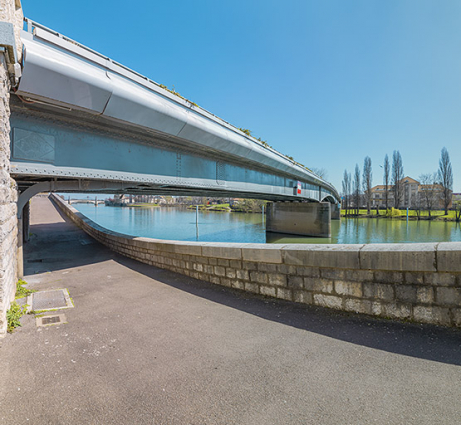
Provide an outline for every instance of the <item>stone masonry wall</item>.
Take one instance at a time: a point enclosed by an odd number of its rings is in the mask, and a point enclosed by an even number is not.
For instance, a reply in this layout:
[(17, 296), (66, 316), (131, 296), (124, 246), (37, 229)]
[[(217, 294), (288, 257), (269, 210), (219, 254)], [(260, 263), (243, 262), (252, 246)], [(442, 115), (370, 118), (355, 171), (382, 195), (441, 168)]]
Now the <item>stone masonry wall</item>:
[(142, 262), (216, 284), (276, 298), (352, 312), (388, 318), (449, 326), (461, 327), (461, 243), (338, 245), (277, 245), (185, 242), (169, 241), (129, 236), (110, 231), (96, 224), (53, 194), (54, 203), (82, 229), (97, 240), (119, 253)]
[[(16, 212), (17, 190), (15, 181), (9, 176), (10, 166), (9, 160), (10, 155), (9, 92), (10, 88), (6, 62), (4, 55), (0, 53), (0, 173), (0, 338), (6, 334), (6, 313), (15, 295), (17, 276), (17, 261), (16, 257), (17, 247), (17, 238), (18, 234)], [(17, 54), (19, 59), (22, 48), (19, 37), (19, 30), (22, 24), (22, 12), (19, 0), (0, 0), (0, 21), (12, 22), (15, 26)]]

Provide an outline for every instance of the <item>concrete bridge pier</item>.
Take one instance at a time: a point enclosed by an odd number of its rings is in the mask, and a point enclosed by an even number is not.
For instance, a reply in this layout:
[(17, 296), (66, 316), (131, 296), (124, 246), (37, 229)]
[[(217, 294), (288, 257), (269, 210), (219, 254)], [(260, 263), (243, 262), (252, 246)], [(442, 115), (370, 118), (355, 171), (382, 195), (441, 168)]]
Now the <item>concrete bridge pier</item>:
[(320, 237), (331, 238), (331, 229), (330, 202), (314, 203), (288, 202), (272, 202), (268, 207), (266, 221), (266, 232), (282, 233), (305, 236)]
[(333, 220), (340, 220), (341, 205), (339, 203), (337, 204), (330, 204), (331, 218)]

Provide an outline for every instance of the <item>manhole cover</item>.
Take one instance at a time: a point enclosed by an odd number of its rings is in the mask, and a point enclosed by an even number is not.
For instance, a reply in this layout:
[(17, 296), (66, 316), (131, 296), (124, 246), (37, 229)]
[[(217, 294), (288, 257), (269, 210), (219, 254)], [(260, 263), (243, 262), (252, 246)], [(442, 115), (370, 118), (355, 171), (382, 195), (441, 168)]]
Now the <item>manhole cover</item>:
[(60, 314), (56, 315), (39, 317), (36, 318), (36, 327), (43, 326), (59, 325), (62, 324), (67, 323), (65, 314)]
[(67, 289), (59, 289), (57, 290), (41, 291), (32, 294), (32, 310), (36, 311), (69, 308), (73, 307), (72, 301), (70, 299)]

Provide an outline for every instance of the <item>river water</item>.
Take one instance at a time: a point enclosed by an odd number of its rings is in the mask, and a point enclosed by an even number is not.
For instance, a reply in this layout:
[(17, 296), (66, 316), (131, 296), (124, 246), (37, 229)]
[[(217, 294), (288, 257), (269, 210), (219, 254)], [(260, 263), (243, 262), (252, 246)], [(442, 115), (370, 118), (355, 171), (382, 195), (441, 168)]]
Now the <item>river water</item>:
[(105, 228), (129, 235), (172, 240), (213, 242), (276, 243), (339, 243), (343, 244), (364, 243), (430, 242), (453, 241), (461, 241), (461, 224), (452, 222), (406, 221), (383, 219), (350, 219), (332, 220), (332, 238), (310, 238), (276, 234), (266, 234), (264, 218), (261, 214), (252, 214), (217, 212), (198, 212), (198, 237), (196, 223), (196, 211), (182, 208), (139, 208), (95, 206), (90, 204), (74, 204), (73, 206), (86, 216)]

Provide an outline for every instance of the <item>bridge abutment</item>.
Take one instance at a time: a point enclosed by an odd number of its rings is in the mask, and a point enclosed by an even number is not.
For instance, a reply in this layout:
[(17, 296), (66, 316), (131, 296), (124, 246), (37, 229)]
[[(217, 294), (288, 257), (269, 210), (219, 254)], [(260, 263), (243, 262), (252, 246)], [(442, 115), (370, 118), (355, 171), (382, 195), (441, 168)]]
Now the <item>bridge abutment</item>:
[(0, 44), (2, 48), (0, 52), (0, 183), (0, 337), (5, 336), (7, 327), (6, 313), (15, 297), (17, 274), (17, 257), (18, 235), (17, 204), (18, 195), (16, 182), (10, 177), (10, 112), (9, 101), (11, 84), (12, 73), (15, 62), (19, 60), (22, 50), (22, 46), (19, 35), (23, 19), (22, 10), (19, 0), (0, 0)]
[(331, 232), (330, 203), (326, 202), (322, 203), (281, 202), (280, 202), (273, 202), (268, 207), (266, 221), (266, 232), (291, 234), (295, 235), (331, 238)]

